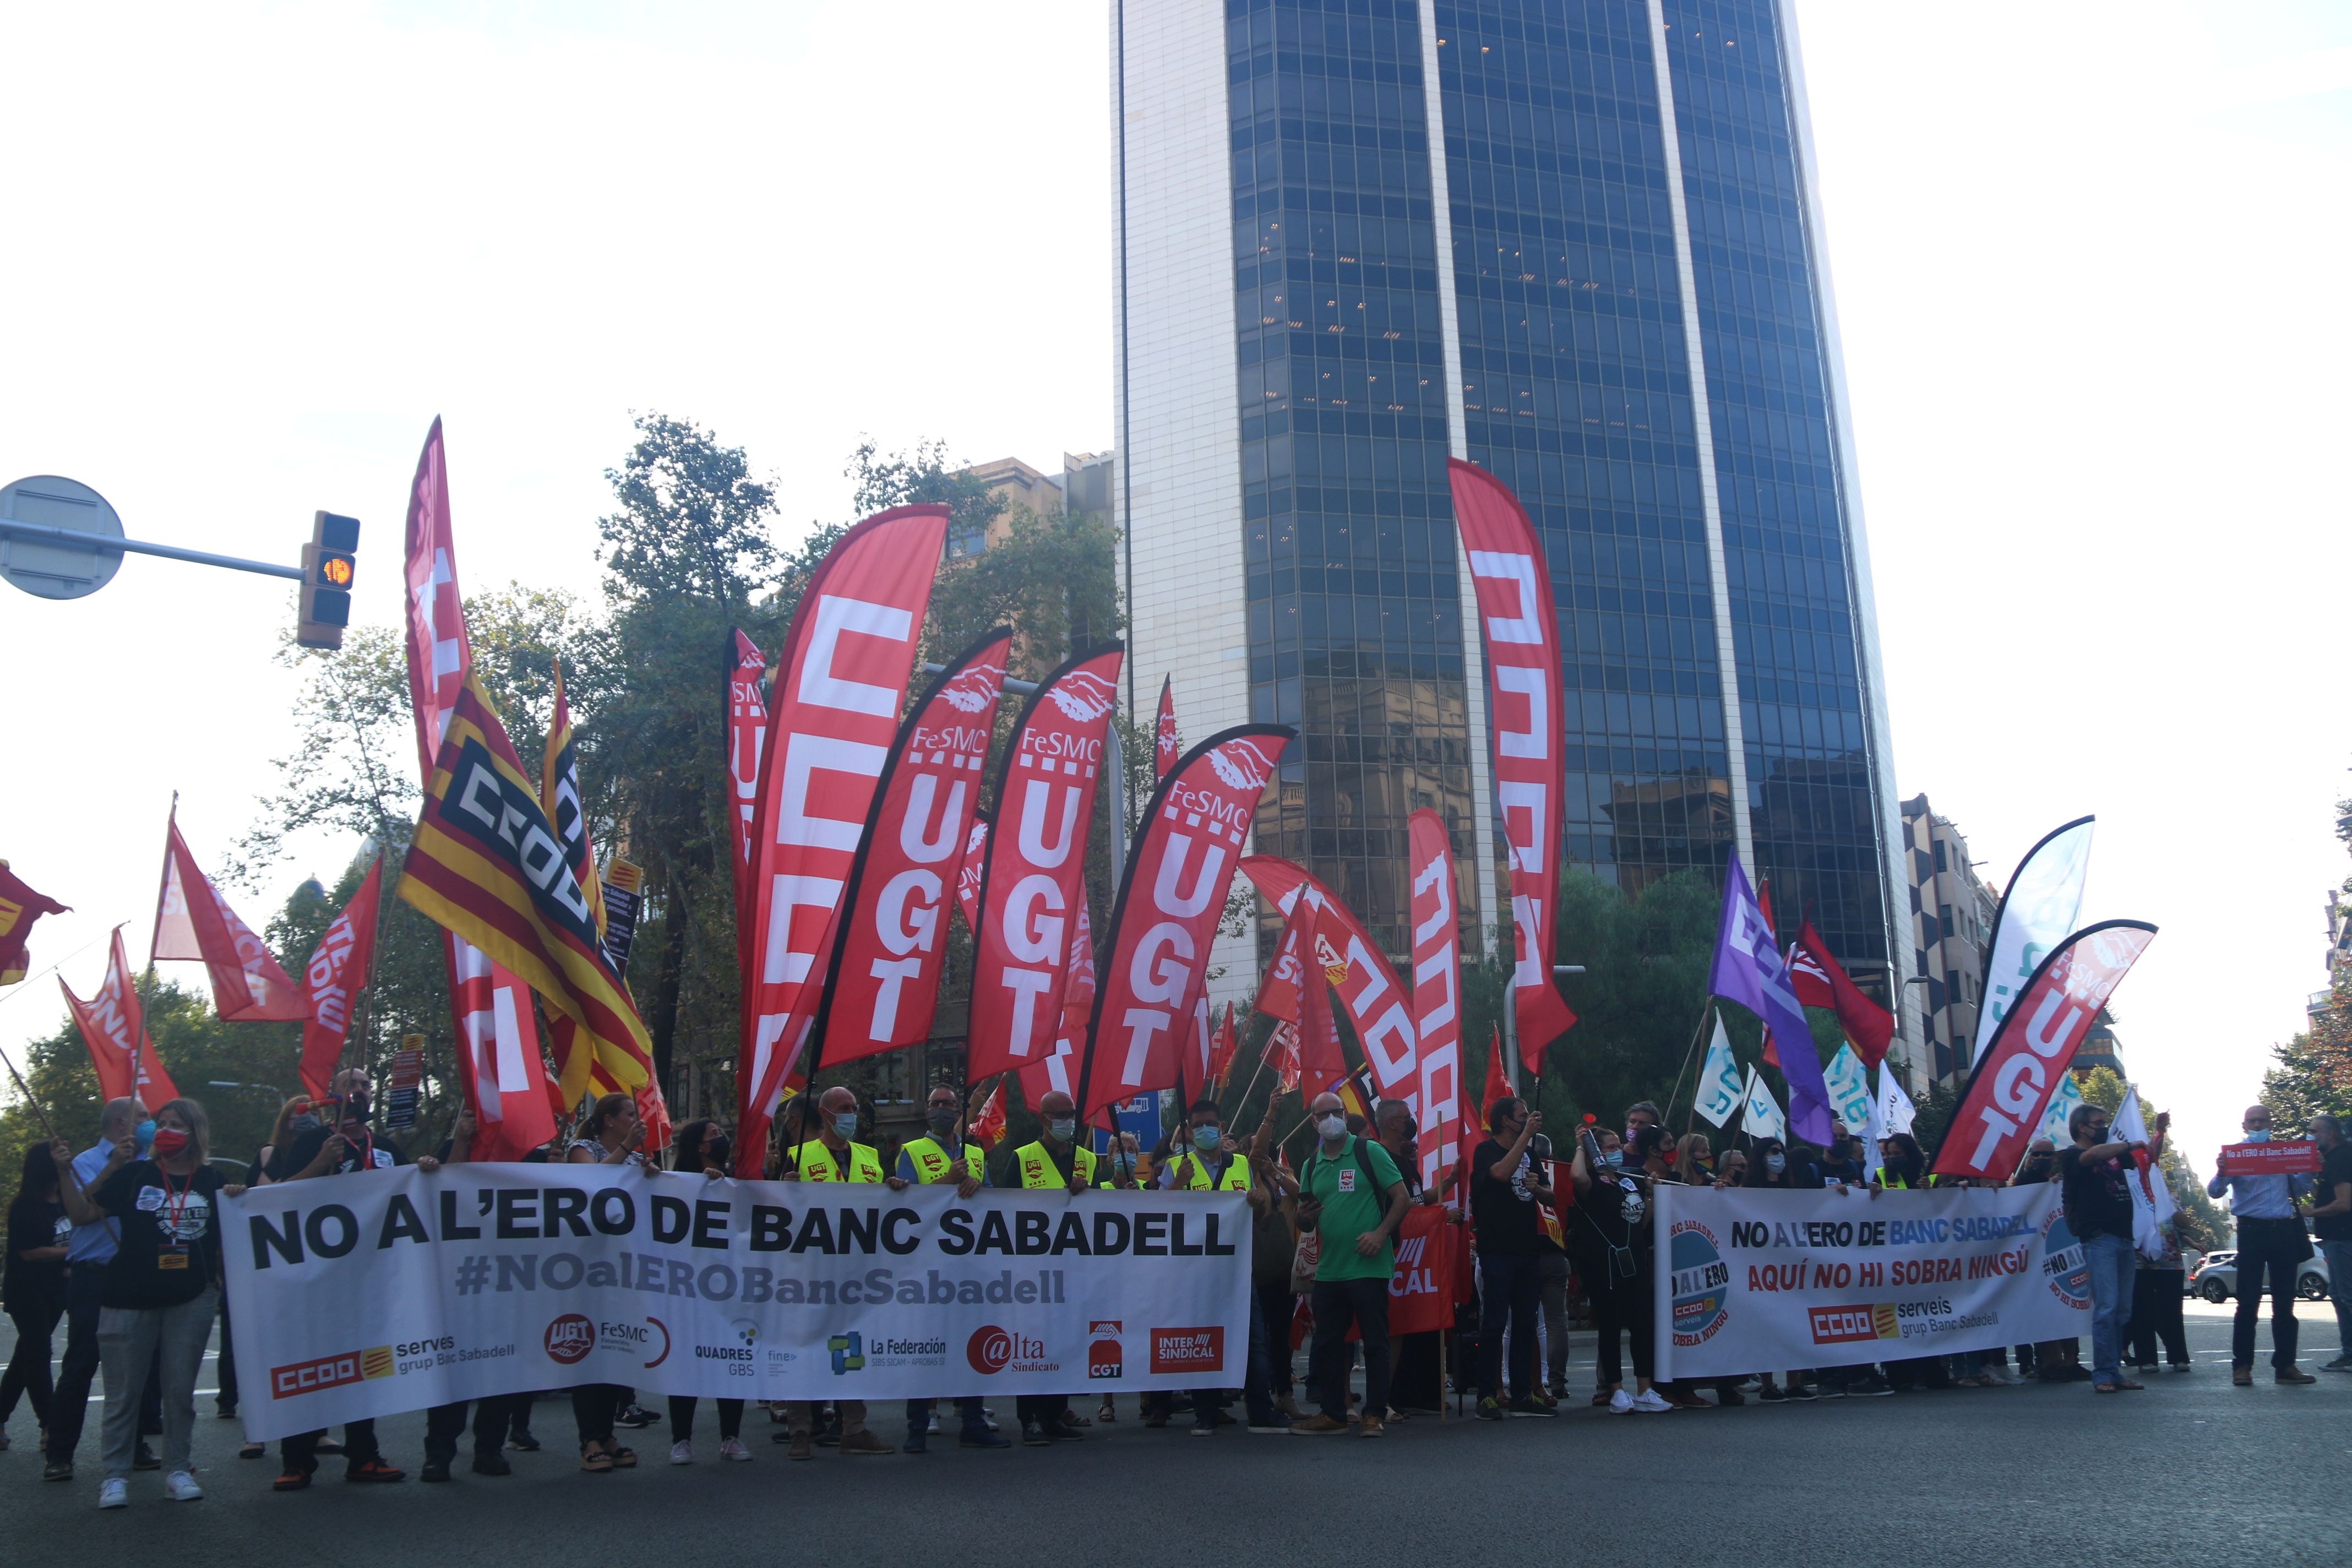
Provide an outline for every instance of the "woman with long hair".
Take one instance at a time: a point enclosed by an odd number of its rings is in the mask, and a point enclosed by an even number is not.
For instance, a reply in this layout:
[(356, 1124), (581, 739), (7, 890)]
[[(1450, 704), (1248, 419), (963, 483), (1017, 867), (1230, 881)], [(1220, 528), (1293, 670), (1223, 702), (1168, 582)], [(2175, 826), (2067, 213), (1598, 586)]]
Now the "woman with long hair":
[[(678, 1174), (698, 1174), (708, 1180), (728, 1175), (732, 1145), (724, 1128), (716, 1121), (698, 1120), (677, 1130), (673, 1140), (674, 1169)], [(693, 1464), (692, 1436), (698, 1402), (696, 1397), (671, 1395), (667, 1404), (673, 1444), (669, 1458), (672, 1465)], [(720, 1458), (725, 1461), (748, 1462), (754, 1457), (739, 1436), (746, 1401), (721, 1397), (715, 1401), (721, 1440)]]
[(5, 1280), (0, 1282), (0, 1296), (16, 1330), (16, 1345), (5, 1373), (0, 1375), (0, 1452), (9, 1447), (5, 1426), (21, 1394), (27, 1397), (45, 1447), (52, 1384), (52, 1335), (66, 1308), (66, 1254), (71, 1226), (61, 1200), (58, 1167), (50, 1145), (36, 1142), (25, 1151), (19, 1189), (8, 1210)]
[[(1802, 1186), (1787, 1144), (1779, 1137), (1767, 1137), (1755, 1140), (1748, 1152), (1745, 1186), (1753, 1189), (1795, 1190)], [(1765, 1403), (1817, 1399), (1819, 1392), (1811, 1380), (1809, 1369), (1789, 1370), (1778, 1384), (1769, 1373), (1765, 1373), (1757, 1397)]]
[[(127, 1507), (129, 1479), (139, 1443), (141, 1392), (151, 1360), (158, 1364), (164, 1430), (163, 1458), (166, 1496), (180, 1502), (202, 1498), (190, 1467), (194, 1385), (218, 1305), (222, 1276), (222, 1245), (216, 1210), (217, 1197), (241, 1195), (246, 1186), (229, 1184), (206, 1163), (209, 1126), (203, 1106), (191, 1099), (176, 1098), (157, 1108), (149, 1158), (140, 1159), (136, 1133), (121, 1138), (88, 1191), (68, 1184), (60, 1194), (68, 1213), (79, 1225), (110, 1216), (121, 1226), (121, 1247), (106, 1270), (99, 1331), (106, 1390), (103, 1437), (104, 1478), (98, 1504), (102, 1510)], [(61, 1142), (53, 1152), (69, 1157)]]
[[(592, 1473), (608, 1473), (616, 1468), (635, 1468), (638, 1458), (633, 1450), (619, 1444), (614, 1435), (616, 1419), (631, 1402), (634, 1391), (626, 1385), (593, 1384), (572, 1387), (571, 1394), (581, 1451), (581, 1469)], [(646, 1130), (631, 1096), (614, 1092), (598, 1099), (582, 1121), (566, 1157), (569, 1164), (624, 1164), (635, 1154)]]

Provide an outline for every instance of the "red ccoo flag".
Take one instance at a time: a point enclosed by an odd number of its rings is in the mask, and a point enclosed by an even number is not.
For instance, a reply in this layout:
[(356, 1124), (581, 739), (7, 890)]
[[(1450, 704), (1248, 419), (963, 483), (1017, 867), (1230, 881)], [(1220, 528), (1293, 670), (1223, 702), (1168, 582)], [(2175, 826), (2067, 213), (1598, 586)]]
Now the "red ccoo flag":
[(1515, 496), (1498, 479), (1464, 461), (1447, 459), (1457, 526), (1475, 590), (1486, 675), (1487, 719), (1498, 813), (1496, 826), (1509, 846), (1509, 878), (1516, 950), (1513, 986), (1516, 1025), (1523, 1049), (1534, 1060), (1577, 1021), (1552, 983), (1565, 779), (1558, 687), (1561, 660), (1549, 571), (1539, 539)]
[(299, 1021), (309, 1017), (308, 1000), (261, 941), (226, 904), (207, 877), (199, 869), (177, 829), (175, 811), (169, 816), (161, 890), (149, 961), (200, 961), (207, 966), (217, 1015), (226, 1022)]
[(109, 966), (101, 989), (85, 1004), (58, 977), (69, 1011), (91, 1057), (102, 1100), (132, 1097), (135, 1092), (140, 1103), (151, 1111), (179, 1094), (144, 1027), (142, 1006), (130, 975), (118, 927), (112, 937)]
[(1877, 1068), (1887, 1052), (1894, 1032), (1894, 1016), (1861, 992), (1836, 963), (1808, 917), (1802, 923), (1790, 959), (1793, 988), (1801, 1005), (1831, 1008), (1867, 1068)]
[(763, 1168), (772, 1118), (803, 1051), (813, 1007), (802, 1007), (802, 992), (827, 984), (821, 966), (833, 953), (835, 925), (906, 696), (949, 520), (946, 506), (928, 504), (888, 509), (855, 525), (832, 547), (804, 589), (776, 664), (755, 814), (749, 907), (752, 932), (743, 973), (738, 1068), (737, 1174), (754, 1179)]
[(1145, 1091), (1174, 1084), (1181, 1034), (1206, 984), (1210, 949), (1255, 809), (1295, 731), (1286, 726), (1251, 725), (1223, 731), (1195, 748), (1160, 783), (1150, 801), (1120, 888), (1080, 1075), (1080, 1119), (1091, 1123), (1097, 1110)]
[(992, 1148), (1003, 1139), (1006, 1131), (1005, 1079), (1001, 1075), (996, 1081), (992, 1095), (968, 1126), (969, 1135), (985, 1149)]
[(352, 899), (329, 927), (306, 964), (305, 982), (311, 1016), (304, 1026), (299, 1073), (305, 1091), (315, 1100), (331, 1098), (332, 1077), (343, 1055), (357, 994), (368, 982), (377, 924), (383, 857), (379, 853)]
[(1008, 626), (983, 635), (947, 667), (900, 727), (847, 889), (827, 985), (813, 1005), (821, 1065), (837, 1065), (919, 1042), (929, 1036), (944, 959), (951, 884), (964, 848), (992, 735), (1013, 635)]
[(1155, 778), (1163, 778), (1175, 766), (1180, 755), (1180, 743), (1172, 701), (1172, 677), (1163, 677), (1163, 688), (1160, 700), (1155, 726)]
[(29, 966), (26, 945), (33, 923), (44, 915), (66, 911), (70, 907), (58, 904), (31, 889), (9, 870), (8, 862), (0, 858), (0, 986), (22, 982)]
[(1413, 986), (1413, 1028), (1416, 1038), (1417, 1084), (1415, 1106), (1420, 1129), (1416, 1152), (1423, 1184), (1435, 1184), (1457, 1129), (1454, 1124), (1461, 1093), (1460, 924), (1457, 910), (1454, 862), (1448, 832), (1439, 814), (1425, 808), (1414, 811), (1408, 819)]

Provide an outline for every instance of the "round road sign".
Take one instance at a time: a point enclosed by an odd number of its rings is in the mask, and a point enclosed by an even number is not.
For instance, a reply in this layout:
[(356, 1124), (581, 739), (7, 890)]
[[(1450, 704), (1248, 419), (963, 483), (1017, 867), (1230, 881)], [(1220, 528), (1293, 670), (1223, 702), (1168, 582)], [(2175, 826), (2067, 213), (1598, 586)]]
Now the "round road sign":
[(0, 572), (18, 587), (37, 596), (63, 600), (85, 596), (108, 584), (121, 565), (122, 551), (106, 548), (102, 542), (124, 537), (123, 526), (115, 510), (93, 489), (64, 477), (42, 475), (21, 479), (0, 489), (0, 518), (88, 536), (90, 542), (18, 534), (0, 526)]

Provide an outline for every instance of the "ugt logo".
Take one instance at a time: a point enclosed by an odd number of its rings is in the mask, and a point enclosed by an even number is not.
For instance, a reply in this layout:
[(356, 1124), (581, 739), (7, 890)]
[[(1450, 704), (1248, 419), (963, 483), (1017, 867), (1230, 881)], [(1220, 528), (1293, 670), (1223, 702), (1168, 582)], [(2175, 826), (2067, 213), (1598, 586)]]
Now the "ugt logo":
[(853, 1331), (830, 1337), (827, 1342), (833, 1373), (836, 1375), (844, 1375), (850, 1372), (861, 1370), (865, 1367), (861, 1333)]

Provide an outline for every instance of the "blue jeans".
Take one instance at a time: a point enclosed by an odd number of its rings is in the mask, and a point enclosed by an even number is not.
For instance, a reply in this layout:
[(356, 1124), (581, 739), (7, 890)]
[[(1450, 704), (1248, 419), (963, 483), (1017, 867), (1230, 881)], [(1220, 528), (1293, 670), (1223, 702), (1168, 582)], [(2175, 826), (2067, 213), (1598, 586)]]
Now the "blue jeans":
[(2332, 1302), (2339, 1332), (2339, 1355), (2352, 1356), (2352, 1240), (2326, 1240), (2317, 1244), (2329, 1269)]
[(2102, 1235), (2084, 1238), (2082, 1243), (2088, 1268), (2092, 1305), (2093, 1379), (2099, 1383), (2116, 1383), (2122, 1379), (2122, 1345), (2133, 1302), (2136, 1254), (2132, 1242), (2126, 1237)]

